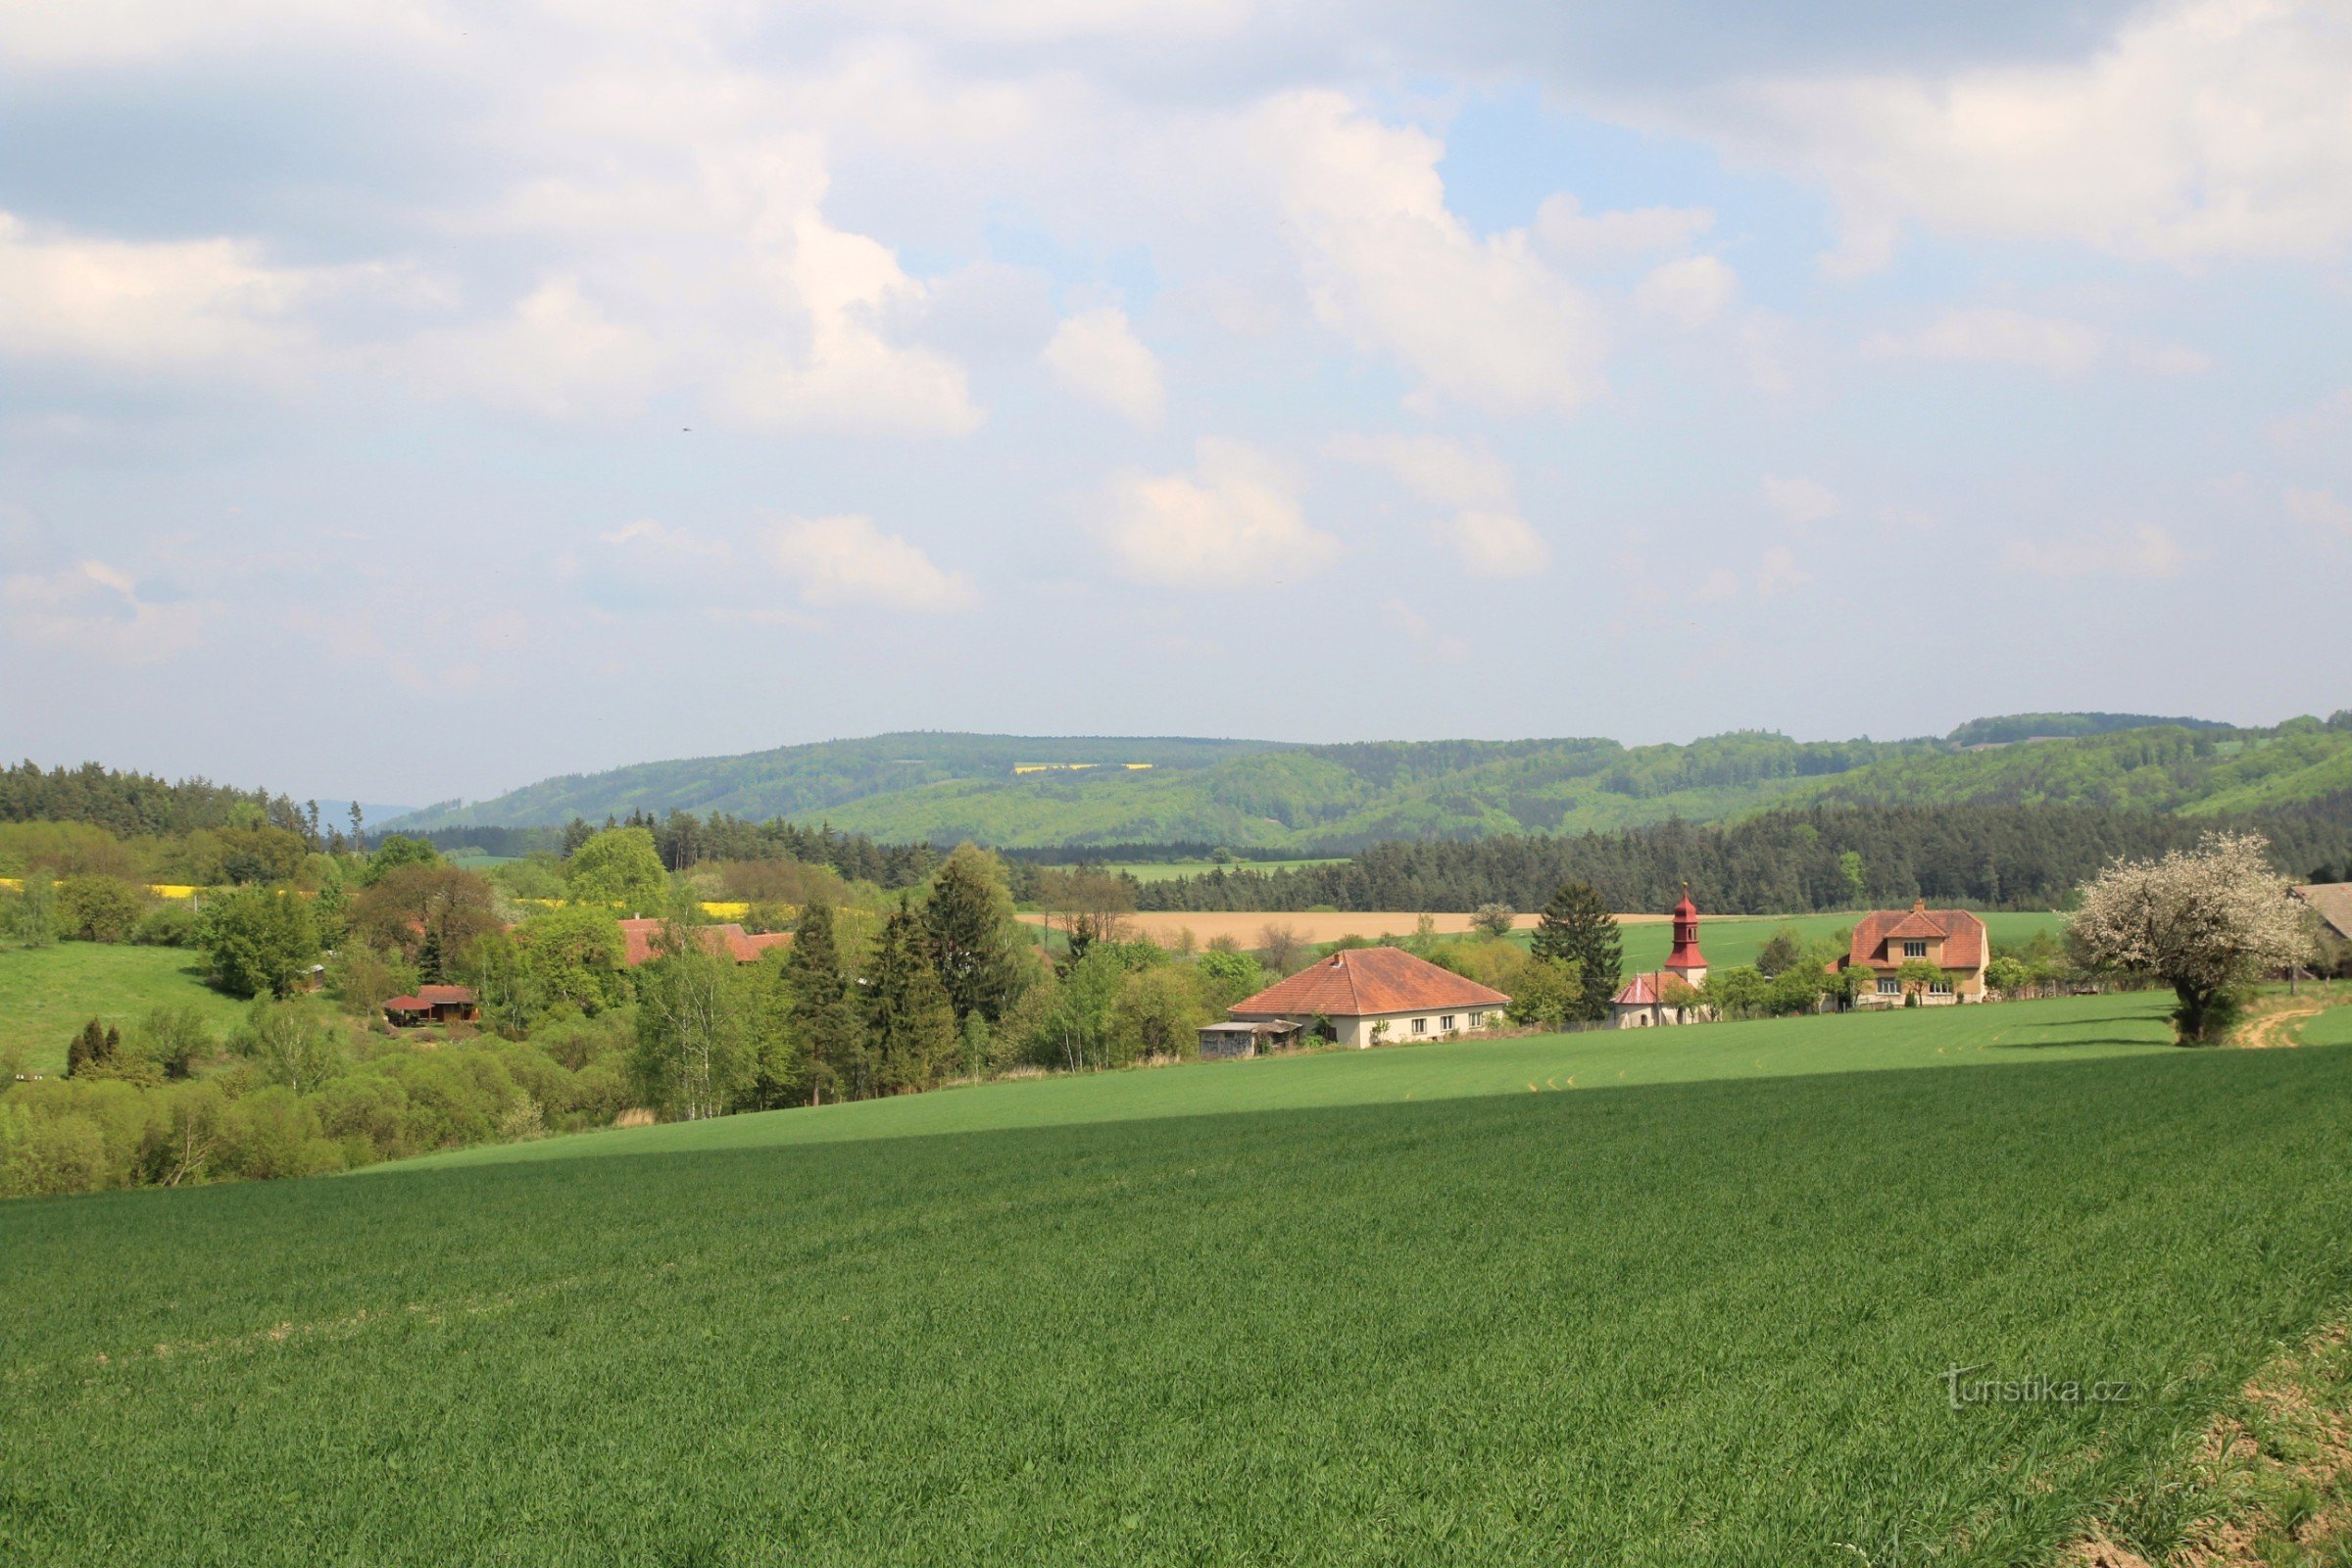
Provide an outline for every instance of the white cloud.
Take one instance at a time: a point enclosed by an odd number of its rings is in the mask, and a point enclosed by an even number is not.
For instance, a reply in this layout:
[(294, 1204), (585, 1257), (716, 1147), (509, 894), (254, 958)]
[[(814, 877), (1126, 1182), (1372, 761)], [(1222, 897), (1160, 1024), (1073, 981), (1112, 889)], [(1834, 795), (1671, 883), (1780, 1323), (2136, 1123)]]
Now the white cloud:
[(1435, 526), (1439, 536), (1452, 545), (1466, 568), (1475, 575), (1511, 578), (1540, 574), (1550, 562), (1549, 546), (1525, 519), (1514, 513), (1466, 511), (1439, 521)]
[(81, 360), (135, 369), (213, 369), (247, 374), (275, 368), (301, 338), (288, 318), (314, 284), (303, 271), (267, 266), (252, 246), (223, 239), (133, 243), (36, 230), (14, 216), (0, 211), (0, 355)]
[(1568, 266), (1593, 265), (1657, 252), (1682, 250), (1712, 227), (1715, 216), (1707, 209), (1662, 207), (1584, 213), (1576, 196), (1565, 192), (1552, 195), (1540, 204), (1534, 229), (1536, 241), (1545, 254)]
[(2071, 241), (2117, 253), (2188, 265), (2223, 257), (2341, 255), (2352, 228), (2352, 37), (2337, 0), (2179, 0), (2147, 9), (2090, 60), (2058, 65), (1967, 67), (1939, 76), (1895, 74), (1782, 79), (1723, 96), (1700, 107), (1693, 118), (1754, 156), (1813, 172), (1837, 193), (1847, 232), (1831, 270), (1854, 273), (1886, 263), (1907, 221), (1958, 234)]
[(2002, 550), (2001, 562), (2008, 569), (2054, 577), (2173, 577), (2180, 575), (2195, 557), (2158, 526), (2117, 526), (2069, 538), (2010, 541)]
[(1246, 443), (1206, 437), (1197, 444), (1195, 472), (1163, 475), (1126, 474), (1113, 480), (1102, 499), (1096, 528), (1119, 570), (1137, 580), (1186, 588), (1249, 589), (1320, 571), (1340, 553), (1337, 538), (1308, 524), (1289, 474)]
[(0, 578), (0, 627), (23, 641), (61, 647), (104, 661), (129, 664), (151, 664), (194, 647), (218, 607), (198, 601), (154, 602), (141, 597), (131, 576), (102, 562), (89, 559), (51, 573), (15, 573)]
[(2352, 386), (2347, 386), (2300, 413), (2278, 418), (2270, 426), (2272, 439), (2282, 445), (2345, 439), (2352, 436)]
[(2335, 543), (2352, 543), (2352, 507), (2326, 490), (2291, 487), (2284, 493), (2284, 502), (2290, 516), (2307, 528)]
[(768, 529), (760, 542), (761, 552), (780, 574), (796, 585), (803, 601), (813, 606), (865, 604), (911, 612), (943, 612), (964, 608), (976, 602), (976, 594), (964, 574), (942, 570), (921, 548), (902, 537), (884, 533), (865, 515), (839, 515), (784, 521)]
[(1879, 333), (1864, 344), (1863, 353), (1874, 358), (1911, 357), (2022, 365), (2063, 379), (2086, 374), (2106, 350), (2104, 334), (2079, 322), (2000, 308), (1952, 311), (1913, 334)]
[(1713, 255), (1693, 255), (1665, 262), (1650, 271), (1635, 289), (1635, 306), (1644, 315), (1659, 318), (1684, 330), (1692, 330), (1712, 319), (1733, 302), (1739, 291), (1739, 276), (1729, 265)]
[(1063, 320), (1043, 353), (1045, 363), (1072, 391), (1114, 410), (1143, 429), (1156, 428), (1164, 416), (1164, 392), (1158, 360), (1134, 334), (1124, 312), (1112, 306), (1086, 310)]
[(1479, 238), (1446, 207), (1438, 166), (1444, 146), (1421, 129), (1384, 125), (1333, 92), (1299, 90), (1274, 99), (1256, 117), (1253, 141), (1276, 180), (1287, 232), (1297, 248), (1316, 315), (1325, 324), (1368, 352), (1393, 355), (1437, 393), (1495, 411), (1573, 410), (1598, 391), (1604, 344), (1599, 315), (1582, 291), (1540, 261), (1523, 229)]
[(598, 535), (601, 541), (610, 545), (635, 548), (662, 556), (723, 560), (732, 557), (732, 548), (726, 540), (706, 540), (690, 532), (651, 519), (639, 519)]
[(1839, 498), (1825, 485), (1808, 478), (1766, 475), (1762, 481), (1762, 490), (1768, 505), (1793, 527), (1802, 530), (1836, 515), (1842, 510)]
[(1518, 513), (1510, 469), (1482, 445), (1432, 435), (1392, 435), (1373, 437), (1350, 434), (1334, 440), (1329, 448), (1335, 457), (1384, 466), (1423, 502), (1455, 510), (1431, 524), (1436, 535), (1454, 550), (1467, 570), (1481, 576), (1519, 577), (1539, 574), (1549, 564), (1549, 545)]
[(1469, 657), (1468, 640), (1451, 634), (1438, 632), (1427, 617), (1415, 610), (1401, 598), (1393, 597), (1381, 603), (1380, 613), (1386, 622), (1403, 635), (1408, 642), (1437, 660), (1447, 662), (1461, 662)]
[(1813, 581), (1813, 575), (1799, 567), (1791, 548), (1777, 544), (1766, 551), (1756, 581), (1756, 590), (1760, 598), (1771, 599)]
[(1692, 599), (1699, 603), (1720, 603), (1737, 597), (1740, 591), (1740, 580), (1728, 567), (1714, 567), (1690, 592)]

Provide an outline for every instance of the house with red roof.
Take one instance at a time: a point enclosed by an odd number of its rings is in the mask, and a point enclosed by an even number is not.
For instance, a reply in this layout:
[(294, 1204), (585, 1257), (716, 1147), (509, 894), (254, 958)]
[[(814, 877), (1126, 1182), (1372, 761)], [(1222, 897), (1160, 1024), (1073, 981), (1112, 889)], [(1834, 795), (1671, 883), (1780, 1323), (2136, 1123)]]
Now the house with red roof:
[[(757, 961), (768, 952), (790, 944), (791, 932), (747, 934), (739, 922), (689, 927), (695, 939), (707, 952), (731, 957), (740, 964)], [(656, 956), (657, 936), (664, 921), (654, 918), (631, 918), (618, 921), (624, 942), (624, 963), (632, 969)]]
[[(1875, 972), (1875, 988), (1858, 999), (1864, 1006), (1901, 1006), (1914, 995), (1921, 1005), (1955, 1004), (1986, 1001), (1985, 969), (1990, 951), (1986, 928), (1981, 917), (1962, 909), (1929, 909), (1921, 899), (1907, 911), (1872, 911), (1855, 924), (1847, 956), (1838, 965), (1840, 971), (1862, 965)], [(1899, 972), (1905, 964), (1925, 962), (1942, 971), (1943, 979), (1924, 984), (1901, 979)]]
[(1685, 885), (1683, 897), (1672, 911), (1673, 943), (1667, 961), (1659, 970), (1633, 975), (1612, 998), (1610, 1023), (1615, 1028), (1652, 1027), (1705, 1021), (1714, 1017), (1713, 1010), (1699, 1003), (1694, 994), (1707, 976), (1707, 963), (1698, 944), (1699, 913)]
[(387, 1020), (395, 1026), (411, 1026), (477, 1021), (479, 1017), (478, 1000), (472, 988), (455, 985), (419, 985), (415, 994), (390, 998), (382, 1004)]
[(1377, 1045), (1450, 1038), (1492, 1027), (1509, 1003), (1509, 997), (1396, 948), (1342, 950), (1232, 1006), (1228, 1015), (1237, 1024), (1276, 1023), (1322, 1032), (1335, 1042), (1362, 1049)]

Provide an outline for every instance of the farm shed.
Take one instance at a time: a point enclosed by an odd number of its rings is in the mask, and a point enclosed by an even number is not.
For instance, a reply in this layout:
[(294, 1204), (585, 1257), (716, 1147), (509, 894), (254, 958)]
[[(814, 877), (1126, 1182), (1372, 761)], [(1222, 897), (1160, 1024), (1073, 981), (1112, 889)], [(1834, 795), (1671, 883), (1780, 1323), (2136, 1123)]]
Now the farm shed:
[(1299, 1027), (1290, 1023), (1226, 1021), (1207, 1025), (1199, 1030), (1199, 1054), (1204, 1059), (1227, 1059), (1252, 1056), (1263, 1051), (1282, 1049), (1297, 1045), (1300, 1035)]
[[(718, 924), (690, 927), (694, 939), (711, 955), (731, 956), (738, 963), (755, 962), (772, 949), (790, 944), (791, 932), (747, 934), (739, 922)], [(631, 918), (618, 921), (624, 943), (624, 963), (634, 968), (656, 956), (655, 947), (659, 931), (665, 922), (653, 918)]]
[(396, 1026), (477, 1021), (479, 1014), (477, 997), (469, 987), (449, 985), (420, 985), (415, 995), (395, 997), (387, 1000), (383, 1005), (388, 1020)]
[(1229, 1016), (1236, 1022), (1275, 1022), (1328, 1031), (1330, 1039), (1361, 1049), (1375, 1045), (1453, 1037), (1491, 1027), (1511, 1000), (1506, 996), (1394, 947), (1342, 950), (1229, 1008)]

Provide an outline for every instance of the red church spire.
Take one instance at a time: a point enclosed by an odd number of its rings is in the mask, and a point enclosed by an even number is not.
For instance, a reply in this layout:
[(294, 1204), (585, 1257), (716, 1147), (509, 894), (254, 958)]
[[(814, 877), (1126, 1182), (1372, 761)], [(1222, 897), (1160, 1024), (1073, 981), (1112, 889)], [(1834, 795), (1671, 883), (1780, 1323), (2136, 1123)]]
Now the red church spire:
[(1699, 912), (1690, 899), (1686, 881), (1682, 900), (1672, 909), (1673, 949), (1664, 966), (1665, 970), (1690, 976), (1703, 976), (1707, 966), (1699, 946), (1698, 935)]

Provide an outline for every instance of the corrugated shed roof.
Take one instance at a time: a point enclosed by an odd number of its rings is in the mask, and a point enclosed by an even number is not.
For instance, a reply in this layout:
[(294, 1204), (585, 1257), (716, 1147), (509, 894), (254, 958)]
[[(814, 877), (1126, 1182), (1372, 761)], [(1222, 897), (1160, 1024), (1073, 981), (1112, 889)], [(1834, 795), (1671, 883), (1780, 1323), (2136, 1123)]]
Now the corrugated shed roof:
[(1510, 998), (1396, 948), (1369, 948), (1340, 951), (1229, 1008), (1234, 1015), (1265, 1013), (1298, 1016), (1351, 1017), (1450, 1007), (1502, 1006)]

